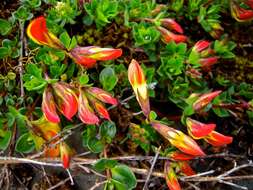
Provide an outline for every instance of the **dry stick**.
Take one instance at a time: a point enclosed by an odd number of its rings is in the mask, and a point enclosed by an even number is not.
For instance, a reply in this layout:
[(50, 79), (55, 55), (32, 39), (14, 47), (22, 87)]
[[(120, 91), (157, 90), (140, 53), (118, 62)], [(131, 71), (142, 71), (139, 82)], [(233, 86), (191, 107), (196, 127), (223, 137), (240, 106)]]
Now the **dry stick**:
[(148, 183), (154, 168), (156, 162), (158, 158), (160, 152), (161, 146), (160, 146), (157, 151), (153, 160), (151, 167), (147, 176), (146, 181), (143, 187), (143, 190), (146, 190), (147, 188)]
[(92, 187), (88, 190), (94, 190), (104, 184), (108, 182), (106, 181), (108, 180), (97, 183)]
[(61, 181), (55, 185), (47, 189), (49, 190), (53, 190), (61, 186), (62, 185), (63, 185), (68, 181), (70, 180), (70, 177), (66, 178), (66, 179)]
[(20, 84), (20, 94), (21, 98), (24, 98), (25, 95), (23, 83), (23, 60), (24, 46), (23, 48), (24, 44), (24, 24), (21, 20), (19, 23), (20, 29), (21, 34), (20, 32), (21, 43), (20, 52), (19, 63), (18, 68), (19, 68)]

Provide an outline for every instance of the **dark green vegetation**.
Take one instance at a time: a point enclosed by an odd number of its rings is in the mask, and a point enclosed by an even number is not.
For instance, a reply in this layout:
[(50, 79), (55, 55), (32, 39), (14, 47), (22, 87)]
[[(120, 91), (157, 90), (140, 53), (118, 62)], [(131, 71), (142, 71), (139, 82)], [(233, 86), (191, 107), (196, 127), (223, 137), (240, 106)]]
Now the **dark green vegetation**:
[[(252, 21), (238, 22), (231, 17), (230, 0), (169, 0), (165, 1), (139, 0), (62, 0), (21, 0), (20, 2), (3, 0), (0, 7), (0, 121), (1, 177), (0, 181), (1, 189), (7, 189), (21, 187), (31, 189), (47, 189), (68, 178), (66, 170), (48, 166), (44, 169), (39, 165), (28, 164), (4, 165), (3, 157), (24, 158), (51, 163), (55, 162), (43, 154), (31, 158), (53, 142), (48, 142), (39, 148), (37, 141), (31, 134), (32, 129), (28, 122), (39, 119), (43, 114), (41, 109), (42, 95), (46, 87), (60, 81), (76, 86), (94, 86), (106, 90), (115, 96), (121, 102), (116, 106), (108, 107), (111, 120), (102, 119), (98, 125), (84, 125), (76, 115), (71, 121), (61, 116), (61, 133), (59, 137), (67, 142), (73, 150), (71, 170), (76, 185), (71, 186), (68, 180), (57, 189), (88, 189), (94, 185), (98, 176), (99, 182), (107, 180), (104, 189), (142, 189), (147, 179), (147, 174), (154, 160), (147, 156), (154, 156), (160, 146), (159, 156), (169, 158), (175, 148), (152, 128), (146, 121), (134, 96), (128, 80), (127, 68), (132, 59), (138, 60), (144, 72), (148, 83), (152, 118), (159, 118), (168, 125), (187, 133), (185, 118), (191, 117), (204, 123), (216, 123), (216, 130), (225, 135), (233, 137), (233, 143), (220, 147), (214, 147), (204, 141), (197, 141), (202, 150), (211, 157), (195, 158), (189, 162), (194, 171), (198, 173), (215, 170), (210, 176), (219, 176), (234, 167), (234, 163), (241, 165), (252, 159), (253, 145), (253, 84), (253, 28)], [(46, 17), (48, 30), (58, 37), (66, 48), (72, 49), (77, 44), (81, 46), (96, 46), (122, 49), (123, 55), (117, 59), (108, 61), (98, 61), (94, 67), (89, 69), (77, 64), (62, 51), (36, 44), (26, 36), (26, 28), (31, 20), (42, 15)], [(157, 159), (153, 171), (160, 172), (152, 175), (147, 185), (148, 189), (168, 189), (162, 175), (164, 171), (164, 160)], [(200, 112), (194, 111), (192, 94), (202, 94), (219, 90), (223, 91)], [(181, 189), (194, 189), (193, 184), (202, 189), (231, 189), (235, 187), (211, 181), (201, 182), (187, 182), (180, 178)], [(172, 18), (183, 28), (183, 33), (174, 29), (163, 25), (163, 19)], [(200, 40), (211, 42), (207, 49), (197, 52), (192, 48)], [(252, 175), (252, 168), (248, 167), (237, 171), (234, 176)], [(234, 182), (252, 189), (252, 182), (241, 179)], [(168, 34), (161, 31), (161, 26), (178, 36), (168, 38)], [(86, 172), (94, 173), (89, 186)], [(203, 62), (207, 58), (215, 58), (215, 62)], [(183, 176), (182, 172), (176, 171), (178, 178)], [(45, 79), (45, 72), (50, 76), (50, 80)], [(55, 158), (58, 165), (62, 159)], [(88, 163), (80, 167), (76, 164)], [(97, 172), (102, 174), (99, 179)]]

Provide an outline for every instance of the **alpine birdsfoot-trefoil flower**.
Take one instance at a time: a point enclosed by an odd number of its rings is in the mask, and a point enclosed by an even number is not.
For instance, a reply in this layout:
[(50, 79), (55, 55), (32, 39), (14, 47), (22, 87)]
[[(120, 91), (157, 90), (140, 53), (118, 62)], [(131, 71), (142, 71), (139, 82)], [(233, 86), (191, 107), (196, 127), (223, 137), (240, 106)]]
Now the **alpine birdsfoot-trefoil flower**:
[(40, 45), (44, 45), (48, 46), (52, 48), (60, 49), (64, 50), (65, 49), (63, 45), (60, 41), (55, 35), (48, 31), (48, 29), (46, 25), (46, 21), (45, 17), (41, 16), (32, 20), (28, 26), (27, 31), (27, 35), (36, 43)]
[(79, 89), (79, 98), (78, 115), (81, 121), (86, 124), (96, 124), (99, 122), (99, 118), (96, 114), (100, 115), (99, 116), (108, 120), (110, 120), (110, 118), (109, 114), (107, 110), (102, 103), (106, 103), (110, 104), (115, 105), (118, 103), (117, 99), (113, 98), (109, 93), (101, 89), (94, 87), (84, 87)]
[(78, 64), (87, 67), (85, 68), (90, 68), (94, 66), (97, 60), (98, 61), (103, 61), (116, 59), (122, 55), (122, 50), (120, 49), (106, 48), (102, 48), (95, 46), (81, 47), (77, 45), (77, 46), (72, 49), (68, 50), (55, 35), (50, 32), (49, 31), (46, 25), (46, 21), (45, 17), (41, 16), (40, 17), (33, 19), (28, 26), (27, 31), (27, 35), (36, 43), (40, 45), (45, 45), (50, 47), (53, 48), (62, 50)]
[(121, 49), (105, 48), (101, 48), (96, 46), (92, 46), (84, 47), (76, 46), (78, 47), (73, 48), (68, 54), (76, 63), (85, 66), (86, 68), (90, 68), (94, 66), (97, 60), (98, 61), (104, 61), (116, 59), (122, 55), (122, 51)]
[(147, 86), (146, 79), (143, 71), (141, 67), (137, 61), (133, 59), (130, 64), (128, 68), (128, 78), (131, 85), (133, 89), (136, 96), (137, 101), (138, 101), (145, 116), (148, 116), (150, 112), (150, 108), (148, 91)]
[(215, 97), (219, 95), (222, 91), (218, 90), (218, 91), (211, 92), (203, 94), (200, 96), (199, 97), (193, 104), (193, 108), (195, 111), (199, 111), (206, 107)]
[(168, 186), (170, 190), (181, 190), (180, 184), (179, 183), (175, 172), (170, 161), (166, 161), (164, 166), (164, 170), (165, 178), (167, 185)]
[(186, 124), (188, 131), (189, 134), (195, 139), (199, 139), (204, 137), (211, 133), (216, 128), (216, 124), (205, 124), (198, 121), (190, 118), (188, 117), (186, 120)]
[(222, 146), (232, 143), (233, 139), (232, 137), (228, 136), (226, 136), (215, 131), (212, 132), (204, 138), (204, 140), (213, 146)]
[(244, 22), (249, 21), (253, 19), (253, 4), (252, 0), (246, 0), (244, 3), (249, 6), (250, 9), (246, 9), (242, 7), (236, 2), (233, 0), (231, 0), (230, 4), (231, 14), (235, 20), (236, 19), (239, 22)]
[(157, 131), (164, 137), (174, 146), (176, 147), (183, 152), (190, 155), (197, 156), (204, 156), (205, 154), (198, 145), (193, 139), (186, 135), (182, 132), (173, 128), (167, 126), (157, 121), (151, 121), (151, 124), (156, 131)]
[(42, 110), (44, 114), (48, 121), (56, 123), (59, 123), (60, 121), (59, 117), (57, 113), (56, 108), (60, 112), (69, 120), (76, 114), (78, 106), (78, 99), (73, 89), (67, 83), (61, 82), (57, 82), (46, 88), (43, 94), (42, 106)]

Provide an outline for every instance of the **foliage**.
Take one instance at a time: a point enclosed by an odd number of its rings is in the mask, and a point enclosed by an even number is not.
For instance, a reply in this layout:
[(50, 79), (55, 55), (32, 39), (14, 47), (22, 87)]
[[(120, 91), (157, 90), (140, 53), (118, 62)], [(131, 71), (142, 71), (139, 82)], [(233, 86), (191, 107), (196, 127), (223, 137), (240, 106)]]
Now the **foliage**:
[[(243, 37), (242, 42), (235, 37), (248, 25), (234, 22), (249, 22), (253, 17), (251, 0), (239, 4), (235, 1), (228, 2), (221, 0), (172, 0), (168, 1), (140, 0), (93, 0), (89, 1), (75, 0), (21, 0), (20, 3), (8, 18), (0, 18), (0, 60), (1, 64), (0, 85), (0, 149), (4, 154), (29, 155), (39, 152), (41, 157), (60, 158), (64, 169), (72, 170), (74, 162), (87, 157), (79, 157), (79, 151), (88, 150), (92, 158), (97, 158), (95, 162), (90, 162), (92, 172), (106, 175), (104, 189), (126, 190), (139, 188), (143, 185), (137, 182), (136, 167), (147, 167), (148, 162), (117, 160), (122, 156), (152, 156), (157, 153), (168, 158), (174, 162), (157, 160), (156, 170), (163, 171), (169, 189), (180, 188), (177, 177), (185, 174), (184, 166), (193, 173), (190, 163), (197, 162), (195, 158), (222, 151), (234, 152), (233, 148), (242, 149), (238, 145), (242, 141), (237, 133), (248, 131), (253, 124), (253, 89), (251, 72), (252, 66), (248, 45)], [(235, 79), (232, 74), (239, 67), (249, 77), (242, 82)], [(245, 56), (246, 63), (242, 64), (241, 56)], [(78, 140), (81, 140), (80, 146), (76, 147)], [(202, 170), (195, 168), (198, 173)]]

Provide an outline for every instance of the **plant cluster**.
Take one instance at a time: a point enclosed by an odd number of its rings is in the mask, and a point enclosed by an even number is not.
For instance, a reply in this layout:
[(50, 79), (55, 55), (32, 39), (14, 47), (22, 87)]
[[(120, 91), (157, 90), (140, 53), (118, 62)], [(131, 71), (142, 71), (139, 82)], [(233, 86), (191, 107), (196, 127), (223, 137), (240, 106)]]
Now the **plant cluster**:
[[(1, 37), (0, 58), (1, 63), (0, 86), (0, 149), (11, 154), (14, 145), (16, 155), (30, 155), (35, 152), (30, 158), (60, 158), (61, 165), (73, 179), (70, 172), (75, 169), (75, 162), (86, 157), (78, 157), (80, 147), (75, 147), (73, 135), (77, 133), (83, 147), (99, 159), (92, 163), (90, 168), (100, 175), (106, 174), (106, 180), (100, 184), (106, 189), (129, 190), (138, 188), (142, 185), (138, 183), (132, 165), (109, 158), (130, 154), (137, 155), (154, 153), (167, 158), (160, 163), (167, 186), (171, 190), (181, 190), (179, 180), (183, 176), (193, 176), (199, 172), (191, 167), (198, 158), (204, 158), (209, 154), (220, 152), (236, 144), (237, 138), (233, 128), (223, 129), (221, 119), (228, 120), (232, 118), (242, 121), (252, 127), (253, 123), (253, 86), (246, 81), (238, 83), (215, 73), (223, 64), (228, 64), (237, 58), (237, 43), (232, 41), (226, 30), (226, 25), (223, 21), (223, 15), (234, 21), (249, 23), (253, 18), (253, 0), (188, 0), (173, 0), (160, 3), (152, 0), (91, 0), (87, 2), (82, 0), (22, 0), (16, 10), (8, 19), (0, 18), (0, 33)], [(154, 166), (152, 166), (144, 187), (146, 187)]]

